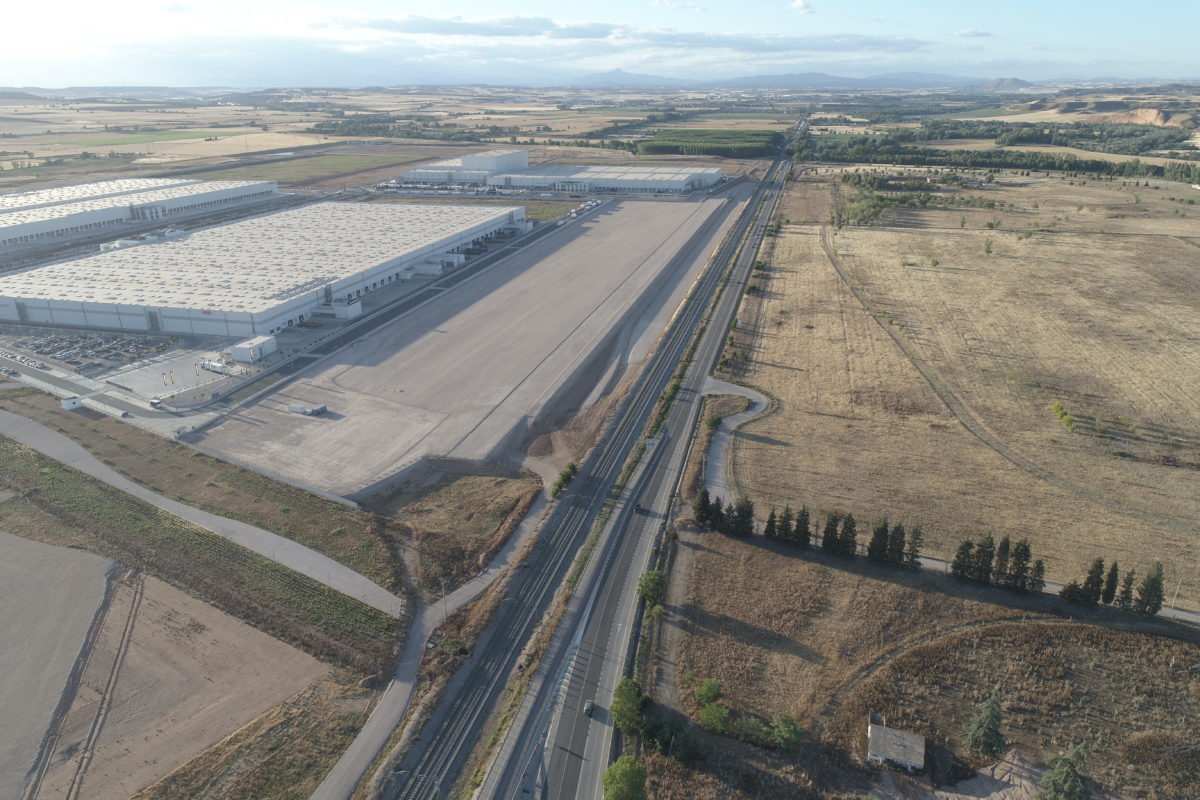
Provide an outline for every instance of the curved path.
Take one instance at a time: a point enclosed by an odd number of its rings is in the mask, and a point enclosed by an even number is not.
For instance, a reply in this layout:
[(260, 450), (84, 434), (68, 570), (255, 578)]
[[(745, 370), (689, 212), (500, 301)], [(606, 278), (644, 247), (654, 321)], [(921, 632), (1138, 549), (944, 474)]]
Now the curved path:
[(718, 428), (713, 434), (706, 460), (704, 481), (712, 498), (720, 497), (725, 503), (735, 502), (730, 457), (730, 439), (741, 424), (765, 411), (769, 405), (767, 397), (752, 389), (708, 376), (702, 388), (703, 394), (743, 396), (749, 399), (752, 405), (744, 411), (725, 417)]
[(34, 421), (0, 409), (0, 433), (20, 443), (163, 510), (194, 523), (220, 536), (394, 617), (400, 617), (406, 606), (406, 600), (390, 592), (348, 567), (299, 543), (256, 526), (210, 513), (164, 497), (124, 477), (98, 460), (81, 446), (64, 436)]

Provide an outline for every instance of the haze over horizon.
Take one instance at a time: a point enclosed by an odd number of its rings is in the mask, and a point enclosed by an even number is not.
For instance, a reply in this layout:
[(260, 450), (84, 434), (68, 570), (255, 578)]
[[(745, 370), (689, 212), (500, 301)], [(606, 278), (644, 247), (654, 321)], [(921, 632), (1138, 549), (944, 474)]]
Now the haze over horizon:
[(261, 0), (251, 5), (224, 0), (125, 3), (123, 14), (98, 4), (17, 6), (6, 14), (11, 34), (0, 57), (0, 82), (9, 86), (142, 85), (259, 87), (274, 85), (360, 86), (417, 83), (551, 84), (614, 69), (678, 79), (716, 79), (795, 72), (821, 72), (856, 77), (895, 72), (925, 72), (986, 79), (1060, 80), (1105, 77), (1132, 79), (1200, 78), (1200, 52), (1193, 43), (1199, 7), (1172, 0), (1152, 15), (1132, 15), (1127, 4), (1065, 0), (1052, 4), (1022, 0), (986, 6), (935, 0), (904, 6), (885, 0), (754, 0), (748, 3), (725, 0), (615, 0), (606, 4), (572, 5), (533, 0), (505, 12), (479, 0), (458, 0), (434, 6), (366, 0), (346, 0), (335, 5), (313, 0)]

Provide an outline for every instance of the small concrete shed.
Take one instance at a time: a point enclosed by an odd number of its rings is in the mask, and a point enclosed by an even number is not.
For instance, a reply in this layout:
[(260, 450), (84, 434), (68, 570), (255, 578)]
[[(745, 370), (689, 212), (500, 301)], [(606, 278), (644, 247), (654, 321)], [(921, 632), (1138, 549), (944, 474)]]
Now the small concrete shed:
[(892, 728), (870, 719), (868, 723), (867, 756), (869, 762), (898, 766), (912, 772), (921, 771), (924, 767), (924, 758), (925, 742), (923, 737), (913, 733)]

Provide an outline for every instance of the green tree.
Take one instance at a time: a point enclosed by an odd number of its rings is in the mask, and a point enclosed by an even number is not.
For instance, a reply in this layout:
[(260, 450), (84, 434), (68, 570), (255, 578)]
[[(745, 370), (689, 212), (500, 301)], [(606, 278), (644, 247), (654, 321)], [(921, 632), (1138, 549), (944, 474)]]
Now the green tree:
[(660, 604), (665, 596), (666, 586), (666, 580), (663, 572), (656, 570), (651, 570), (642, 574), (639, 580), (637, 592), (644, 600), (648, 608)]
[(1043, 560), (1040, 559), (1034, 562), (1028, 582), (1028, 591), (1035, 593), (1041, 592), (1045, 587), (1045, 565)]
[(1001, 720), (1000, 697), (994, 693), (977, 707), (965, 730), (965, 744), (970, 751), (989, 758), (997, 757), (1004, 750), (1005, 742), (1000, 730)]
[(1059, 597), (1068, 602), (1082, 604), (1087, 602), (1085, 591), (1078, 580), (1072, 580), (1059, 591)]
[(879, 562), (883, 562), (887, 560), (888, 550), (888, 534), (889, 528), (887, 520), (883, 519), (872, 531), (872, 534), (867, 547), (867, 558), (872, 561)]
[(1117, 607), (1124, 609), (1132, 609), (1134, 602), (1134, 586), (1136, 570), (1126, 572), (1122, 582), (1121, 588), (1116, 600)]
[(1015, 591), (1024, 592), (1029, 588), (1029, 573), (1032, 557), (1031, 547), (1027, 539), (1022, 539), (1016, 543), (1012, 550), (1009, 566), (1009, 582), (1008, 587)]
[(810, 520), (810, 515), (807, 507), (802, 505), (802, 507), (796, 516), (793, 532), (793, 540), (802, 548), (809, 548), (812, 542), (811, 539), (812, 534)]
[(778, 521), (774, 507), (772, 507), (769, 513), (766, 521), (764, 525), (764, 537), (772, 539), (778, 538)]
[(923, 532), (918, 525), (909, 533), (907, 547), (905, 555), (905, 566), (910, 569), (921, 569), (921, 555), (923, 543)]
[(839, 515), (831, 513), (827, 518), (822, 532), (821, 549), (830, 552), (837, 552), (839, 540), (838, 531), (838, 525), (840, 521)]
[(1163, 567), (1160, 562), (1155, 562), (1149, 574), (1144, 577), (1138, 589), (1137, 597), (1132, 608), (1138, 613), (1150, 616), (1156, 615), (1162, 607), (1164, 600), (1164, 580)]
[(1114, 560), (1109, 568), (1101, 595), (1101, 601), (1106, 605), (1111, 605), (1116, 597), (1119, 580), (1119, 572), (1118, 563)]
[(695, 696), (698, 702), (702, 705), (709, 705), (714, 703), (722, 697), (723, 689), (722, 683), (713, 678), (705, 678), (694, 691)]
[(789, 506), (785, 506), (777, 524), (777, 535), (781, 540), (788, 541), (792, 541), (794, 534), (794, 530), (793, 526), (794, 516), (793, 512)]
[(724, 532), (727, 526), (726, 519), (728, 515), (724, 507), (720, 497), (713, 497), (711, 501), (709, 516), (709, 528), (719, 532)]
[(734, 518), (731, 527), (731, 534), (739, 536), (751, 536), (754, 532), (754, 506), (752, 501), (748, 498), (742, 498), (736, 503), (733, 516)]
[(730, 710), (725, 706), (715, 703), (711, 703), (702, 707), (700, 714), (700, 723), (702, 727), (716, 733), (724, 734), (730, 730)]
[(1004, 536), (997, 547), (993, 570), (993, 583), (998, 586), (1008, 588), (1010, 584), (1011, 546), (1010, 537)]
[(702, 526), (708, 526), (711, 522), (711, 512), (712, 512), (710, 495), (706, 487), (700, 490), (695, 499), (693, 505), (693, 514), (697, 523)]
[(1092, 563), (1081, 587), (1083, 602), (1090, 605), (1097, 605), (1101, 599), (1104, 583), (1104, 559), (1096, 558)]
[(898, 523), (892, 527), (888, 538), (887, 561), (894, 564), (903, 564), (905, 559), (906, 539), (906, 531), (902, 524)]
[(1070, 745), (1065, 753), (1061, 754), (1051, 762), (1051, 769), (1042, 778), (1036, 800), (1087, 800), (1090, 796), (1085, 777), (1086, 764), (1089, 756), (1086, 744)]
[(950, 571), (953, 576), (966, 579), (971, 577), (973, 568), (974, 558), (974, 543), (967, 538), (961, 541), (951, 565)]
[(852, 514), (847, 514), (842, 522), (840, 534), (838, 538), (836, 551), (841, 555), (849, 557), (854, 557), (857, 552), (857, 536), (856, 521)]
[(645, 767), (632, 756), (624, 755), (617, 759), (602, 775), (603, 800), (647, 800), (646, 786), (647, 774)]
[(615, 725), (622, 731), (626, 733), (631, 733), (639, 729), (642, 722), (642, 709), (644, 702), (642, 691), (638, 683), (630, 678), (622, 677), (614, 689), (613, 699), (609, 710)]
[(770, 738), (781, 751), (792, 751), (799, 743), (803, 735), (803, 729), (795, 718), (785, 713), (776, 713), (772, 719)]
[(987, 535), (977, 543), (973, 560), (972, 573), (972, 579), (984, 583), (991, 583), (993, 570), (993, 564), (995, 552), (995, 546), (991, 535)]

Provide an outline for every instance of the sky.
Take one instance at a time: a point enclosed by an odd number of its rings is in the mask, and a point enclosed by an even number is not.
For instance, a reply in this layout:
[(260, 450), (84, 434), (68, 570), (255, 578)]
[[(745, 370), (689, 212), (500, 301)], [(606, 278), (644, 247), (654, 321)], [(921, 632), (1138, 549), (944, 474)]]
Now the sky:
[(1200, 78), (1200, 1), (1159, 0), (1144, 7), (1114, 0), (690, 0), (612, 0), (589, 3), (531, 0), (509, 5), (473, 0), (416, 3), (405, 0), (224, 0), (98, 3), (91, 0), (15, 4), (6, 9), (0, 51), (0, 85), (48, 87), (118, 85), (270, 87), (274, 86), (349, 86), (442, 83), (547, 84), (614, 69), (677, 78), (702, 79), (815, 71), (857, 77), (894, 72), (928, 72), (986, 79)]

